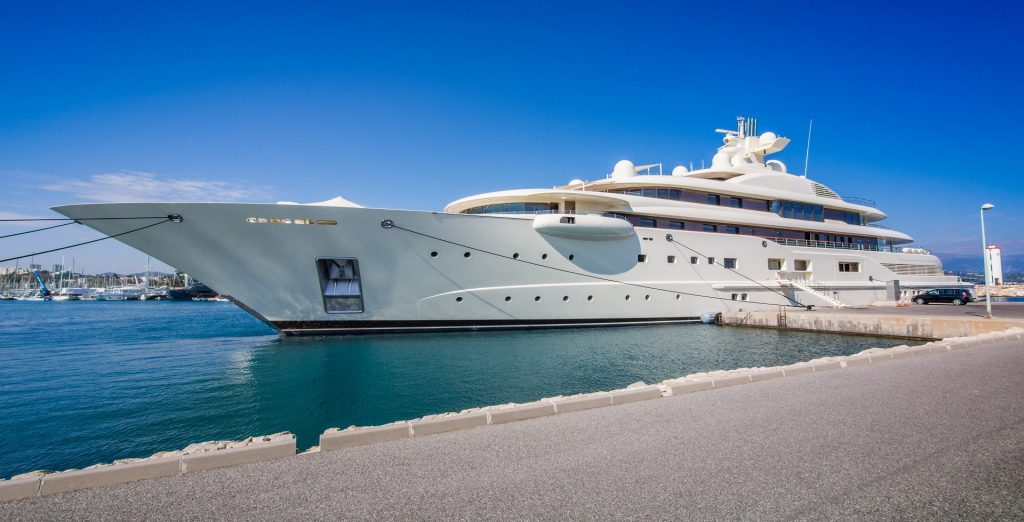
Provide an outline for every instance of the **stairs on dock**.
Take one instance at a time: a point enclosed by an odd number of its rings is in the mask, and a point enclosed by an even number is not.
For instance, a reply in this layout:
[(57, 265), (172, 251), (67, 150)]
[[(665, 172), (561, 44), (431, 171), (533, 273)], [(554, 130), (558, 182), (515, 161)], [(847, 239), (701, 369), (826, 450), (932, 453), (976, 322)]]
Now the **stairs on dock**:
[(849, 306), (824, 290), (824, 286), (809, 278), (792, 278), (781, 275), (777, 275), (777, 281), (782, 285), (794, 287), (814, 296), (826, 302), (834, 308), (843, 308)]

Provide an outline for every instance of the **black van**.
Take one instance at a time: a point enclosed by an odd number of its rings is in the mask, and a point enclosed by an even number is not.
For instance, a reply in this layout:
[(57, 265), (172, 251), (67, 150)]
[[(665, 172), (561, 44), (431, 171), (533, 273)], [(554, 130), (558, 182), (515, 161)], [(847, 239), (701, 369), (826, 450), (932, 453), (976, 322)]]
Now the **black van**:
[(951, 303), (955, 305), (963, 305), (973, 301), (974, 299), (969, 290), (962, 289), (945, 288), (931, 290), (914, 296), (912, 300), (919, 305), (934, 303)]

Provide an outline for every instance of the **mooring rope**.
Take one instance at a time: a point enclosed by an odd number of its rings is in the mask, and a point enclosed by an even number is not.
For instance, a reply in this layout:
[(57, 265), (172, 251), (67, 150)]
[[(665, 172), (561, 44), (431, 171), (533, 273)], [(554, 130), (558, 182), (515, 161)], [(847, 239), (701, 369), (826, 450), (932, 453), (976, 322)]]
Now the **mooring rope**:
[[(721, 266), (726, 269), (731, 271), (744, 278), (762, 287), (787, 299), (792, 303), (796, 303), (800, 307), (807, 307), (805, 305), (794, 298), (790, 297), (755, 280), (732, 268), (730, 268), (716, 261), (714, 263)], [(666, 239), (671, 242), (683, 247), (699, 256), (710, 260), (711, 258), (680, 242), (674, 239), (673, 234), (666, 234)]]
[[(445, 243), (512, 261), (527, 264), (538, 267), (583, 277), (645, 289), (662, 292), (723, 301), (732, 301), (724, 297), (704, 295), (628, 282), (581, 272), (555, 267), (521, 259), (481, 248), (438, 237), (397, 225), (393, 220), (385, 219), (381, 224), (382, 228), (387, 229), (393, 228)], [(772, 303), (756, 301), (744, 301), (748, 303), (775, 306), (783, 306), (778, 303)], [(786, 306), (797, 307), (791, 304)]]
[(167, 216), (142, 216), (138, 217), (107, 217), (85, 218), (27, 218), (5, 219), (0, 219), (0, 222), (25, 222), (48, 221), (68, 221), (72, 222), (79, 221), (106, 220), (126, 220), (149, 219), (164, 219), (169, 217)]
[[(0, 263), (14, 260), (18, 260), (44, 254), (68, 249), (122, 236), (150, 228), (164, 223), (171, 222), (179, 223), (184, 220), (180, 215), (174, 214), (163, 216), (123, 218), (89, 218), (92, 219), (160, 219), (160, 221), (120, 233), (92, 240), (82, 242), (42, 251), (4, 259), (0, 259)], [(71, 220), (72, 224), (80, 220)], [(34, 230), (39, 231), (44, 229)]]
[(0, 236), (0, 240), (1, 239), (39, 232), (43, 231), (57, 228), (73, 224), (75, 224), (75, 221), (69, 221), (69, 222), (42, 228), (26, 231)]

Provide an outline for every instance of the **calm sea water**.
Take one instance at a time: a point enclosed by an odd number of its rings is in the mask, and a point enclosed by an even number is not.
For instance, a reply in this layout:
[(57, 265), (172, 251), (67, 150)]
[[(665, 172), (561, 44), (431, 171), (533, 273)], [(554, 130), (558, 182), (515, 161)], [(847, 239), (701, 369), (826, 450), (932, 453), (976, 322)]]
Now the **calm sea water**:
[(192, 442), (289, 431), (297, 434), (300, 449), (314, 445), (324, 428), (374, 424), (485, 405), (535, 400), (541, 397), (624, 387), (636, 381), (656, 382), (698, 371), (784, 364), (821, 356), (853, 353), (869, 347), (900, 344), (894, 340), (691, 324), (687, 325), (416, 335), (304, 338), (280, 338), (264, 325), (230, 303), (159, 302), (0, 302), (0, 478), (35, 469), (64, 469), (184, 447)]

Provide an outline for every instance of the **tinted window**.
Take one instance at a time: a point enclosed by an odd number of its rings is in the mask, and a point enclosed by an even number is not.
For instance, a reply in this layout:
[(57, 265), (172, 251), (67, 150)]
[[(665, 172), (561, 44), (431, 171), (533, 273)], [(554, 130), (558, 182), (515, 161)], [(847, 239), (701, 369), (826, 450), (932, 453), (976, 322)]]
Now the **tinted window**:
[(713, 194), (708, 194), (707, 197), (707, 203), (713, 205), (719, 205), (720, 203), (720, 196)]

